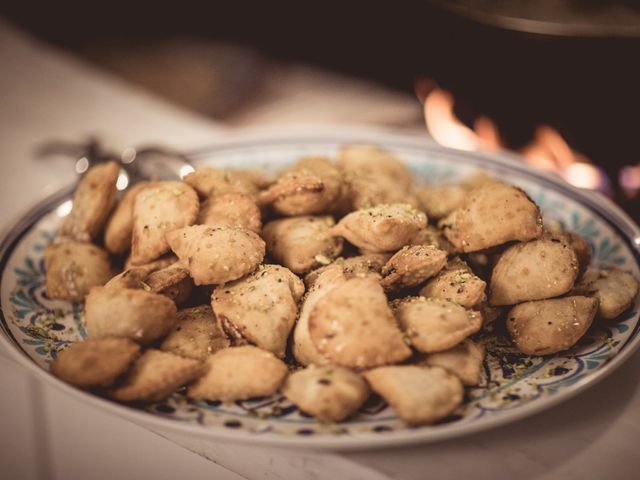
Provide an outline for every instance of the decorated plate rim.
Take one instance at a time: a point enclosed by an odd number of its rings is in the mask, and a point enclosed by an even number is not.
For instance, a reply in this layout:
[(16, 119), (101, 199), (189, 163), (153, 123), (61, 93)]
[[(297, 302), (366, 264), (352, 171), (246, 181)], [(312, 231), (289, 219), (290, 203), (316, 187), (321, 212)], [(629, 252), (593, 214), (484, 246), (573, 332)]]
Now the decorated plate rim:
[[(113, 402), (67, 385), (41, 368), (27, 355), (7, 328), (4, 314), (0, 310), (0, 342), (13, 359), (40, 378), (77, 399), (157, 432), (171, 432), (213, 440), (226, 440), (256, 445), (337, 450), (370, 449), (431, 442), (463, 436), (514, 422), (548, 409), (571, 398), (597, 383), (613, 372), (640, 347), (640, 321), (615, 357), (598, 369), (552, 395), (541, 398), (495, 416), (482, 417), (472, 422), (459, 425), (453, 424), (390, 432), (380, 435), (360, 436), (356, 438), (347, 436), (289, 437), (275, 433), (253, 433), (184, 423)], [(423, 149), (442, 155), (460, 157), (477, 165), (491, 164), (494, 169), (512, 171), (532, 178), (538, 183), (567, 195), (587, 208), (615, 229), (628, 244), (636, 263), (640, 266), (640, 229), (627, 214), (611, 201), (598, 193), (583, 191), (568, 184), (555, 175), (537, 171), (522, 162), (518, 155), (501, 152), (466, 152), (442, 147), (422, 135), (356, 127), (337, 130), (331, 128), (307, 129), (268, 129), (231, 133), (209, 145), (188, 152), (188, 156), (196, 162), (202, 157), (226, 150), (242, 147), (312, 144), (378, 143), (388, 147)], [(71, 185), (42, 200), (22, 215), (3, 232), (0, 248), (0, 285), (10, 256), (21, 239), (37, 221), (50, 211), (54, 204), (68, 197), (74, 189)]]

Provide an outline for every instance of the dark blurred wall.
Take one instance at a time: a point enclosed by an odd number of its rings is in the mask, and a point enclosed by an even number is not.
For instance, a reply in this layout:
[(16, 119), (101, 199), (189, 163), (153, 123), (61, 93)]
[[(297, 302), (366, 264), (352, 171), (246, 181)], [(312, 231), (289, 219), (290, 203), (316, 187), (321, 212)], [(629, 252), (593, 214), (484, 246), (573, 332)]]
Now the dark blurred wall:
[(1, 8), (9, 17), (47, 40), (72, 49), (93, 44), (151, 43), (168, 37), (183, 36), (232, 41), (252, 46), (276, 58), (293, 59), (376, 80), (399, 89), (412, 91), (414, 78), (429, 75), (462, 100), (462, 117), (483, 113), (497, 120), (513, 147), (524, 144), (537, 124), (546, 123), (558, 128), (572, 144), (612, 172), (620, 165), (640, 161), (635, 139), (640, 121), (640, 71), (637, 67), (640, 50), (639, 39), (591, 39), (550, 37), (512, 32), (481, 25), (431, 6), (429, 2), (345, 2), (341, 4), (300, 2), (213, 2), (205, 5), (188, 1), (168, 3), (70, 2), (50, 2), (38, 6), (9, 1)]

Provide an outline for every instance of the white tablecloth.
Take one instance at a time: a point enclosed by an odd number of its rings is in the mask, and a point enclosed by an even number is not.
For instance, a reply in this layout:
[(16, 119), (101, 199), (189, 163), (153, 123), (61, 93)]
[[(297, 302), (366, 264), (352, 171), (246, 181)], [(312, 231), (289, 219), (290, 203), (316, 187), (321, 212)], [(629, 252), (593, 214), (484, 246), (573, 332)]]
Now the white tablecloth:
[[(278, 450), (173, 438), (203, 456), (192, 453), (155, 434), (87, 406), (32, 379), (16, 364), (0, 351), (0, 477), (8, 479), (32, 478), (49, 479), (173, 479), (177, 478), (254, 479), (360, 478), (365, 479), (495, 479), (508, 478), (582, 479), (589, 478), (635, 479), (640, 477), (640, 385), (640, 355), (633, 356), (624, 367), (590, 391), (558, 407), (512, 425), (460, 439), (428, 445), (381, 451), (338, 454)], [(0, 229), (34, 201), (74, 180), (69, 160), (38, 161), (33, 154), (37, 143), (54, 138), (74, 140), (95, 132), (117, 147), (154, 141), (180, 148), (203, 144), (225, 131), (222, 126), (189, 113), (29, 39), (0, 21)]]

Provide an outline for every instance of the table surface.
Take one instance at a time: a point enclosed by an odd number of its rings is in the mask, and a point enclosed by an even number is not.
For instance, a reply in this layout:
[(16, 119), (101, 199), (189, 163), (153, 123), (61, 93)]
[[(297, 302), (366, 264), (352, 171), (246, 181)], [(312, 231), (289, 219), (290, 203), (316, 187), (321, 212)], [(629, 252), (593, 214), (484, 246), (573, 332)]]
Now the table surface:
[[(607, 379), (580, 396), (550, 410), (514, 424), (464, 438), (429, 445), (370, 452), (340, 453), (289, 451), (198, 441), (177, 436), (171, 441), (121, 419), (96, 410), (32, 378), (6, 354), (0, 350), (0, 426), (0, 462), (3, 478), (22, 479), (181, 478), (187, 471), (190, 478), (240, 479), (333, 478), (399, 479), (448, 478), (498, 479), (507, 477), (556, 479), (615, 478), (638, 478), (640, 429), (640, 352)], [(36, 160), (33, 153), (36, 145), (51, 138), (74, 140), (96, 132), (116, 148), (156, 141), (177, 148), (194, 147), (225, 133), (227, 127), (178, 108), (31, 39), (0, 20), (0, 141), (1, 149), (0, 228), (4, 229), (13, 219), (42, 196), (68, 184), (74, 179), (69, 159)], [(297, 107), (293, 99), (272, 114), (262, 109), (258, 118), (270, 123), (284, 115), (286, 121), (296, 122), (309, 100), (308, 92)], [(342, 118), (347, 114), (345, 89), (361, 87), (342, 80), (336, 96)], [(408, 98), (400, 98), (397, 112), (407, 108)], [(332, 120), (326, 108), (322, 112), (322, 121)], [(321, 87), (323, 103), (332, 97)], [(385, 109), (389, 109), (390, 96), (386, 96)]]

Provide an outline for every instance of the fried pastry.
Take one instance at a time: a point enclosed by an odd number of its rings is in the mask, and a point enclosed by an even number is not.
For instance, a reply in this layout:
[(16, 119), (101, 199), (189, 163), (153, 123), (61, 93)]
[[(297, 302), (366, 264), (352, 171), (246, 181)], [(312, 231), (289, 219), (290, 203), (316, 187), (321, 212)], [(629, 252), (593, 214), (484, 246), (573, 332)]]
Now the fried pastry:
[(490, 301), (491, 305), (511, 305), (532, 300), (539, 300), (556, 297), (569, 291), (573, 286), (578, 273), (579, 266), (577, 257), (573, 249), (563, 242), (557, 242), (547, 239), (542, 239), (524, 243), (518, 243), (510, 247), (501, 254), (492, 271)]
[(309, 315), (309, 332), (314, 345), (320, 353), (334, 363), (342, 366), (354, 368), (364, 368), (397, 363), (409, 357), (412, 351), (404, 343), (402, 334), (396, 325), (390, 308), (383, 290), (376, 279), (355, 277), (346, 281), (338, 288), (332, 289), (317, 302)]
[(457, 256), (447, 263), (446, 267), (437, 275), (428, 281), (426, 285), (418, 292), (425, 297), (452, 301), (466, 308), (478, 308), (486, 299), (486, 282), (474, 274), (469, 265)]
[(479, 331), (482, 325), (482, 316), (478, 311), (468, 310), (457, 304), (450, 301), (427, 298), (421, 297), (407, 297), (393, 302), (393, 307), (395, 316), (400, 326), (405, 332), (405, 337), (412, 346), (425, 353), (439, 352), (453, 347), (469, 336)]
[(419, 188), (416, 193), (419, 200), (421, 209), (427, 214), (430, 219), (437, 220), (444, 218), (461, 206), (468, 193), (468, 189), (458, 184), (444, 184), (440, 185), (429, 185)]
[(258, 176), (243, 171), (203, 166), (185, 176), (184, 182), (194, 188), (200, 197), (204, 199), (220, 195), (231, 193), (236, 193), (254, 196), (259, 192), (259, 186), (255, 183), (261, 181)]
[(592, 296), (599, 300), (599, 304), (598, 313), (601, 318), (608, 320), (612, 320), (619, 316), (632, 305), (638, 293), (638, 280), (629, 273), (616, 268), (600, 269), (588, 269), (572, 291), (573, 294)]
[(515, 240), (524, 242), (541, 237), (543, 233), (542, 224), (542, 218), (538, 207), (520, 188), (497, 181), (471, 190), (465, 198), (463, 203), (440, 223), (448, 240), (459, 250), (466, 253), (490, 248)]
[(279, 389), (288, 374), (288, 369), (285, 363), (271, 353), (249, 345), (220, 350), (209, 357), (206, 362), (207, 369), (206, 373), (187, 389), (187, 397), (197, 400), (218, 400), (227, 402), (271, 395)]
[(201, 206), (197, 223), (206, 225), (217, 226), (223, 226), (250, 230), (259, 234), (262, 229), (261, 213), (253, 197), (249, 195), (240, 193), (227, 193), (214, 196), (205, 201)]
[(373, 390), (387, 401), (402, 420), (411, 425), (420, 425), (432, 423), (453, 413), (463, 401), (463, 386), (459, 378), (440, 367), (423, 367), (407, 365), (381, 367), (365, 372), (364, 375)]
[(311, 415), (323, 422), (339, 422), (355, 413), (368, 397), (370, 392), (368, 385), (362, 376), (347, 369), (335, 365), (319, 366), (312, 365), (304, 369), (299, 370), (289, 375), (282, 389), (282, 393), (293, 403), (306, 413)]
[(116, 194), (116, 184), (120, 169), (116, 162), (110, 161), (90, 168), (81, 179), (75, 192), (71, 211), (63, 220), (58, 233), (59, 237), (68, 238), (83, 242), (88, 242), (96, 238), (101, 231), (115, 202)]
[(98, 247), (90, 243), (71, 241), (51, 244), (44, 249), (47, 297), (54, 299), (67, 300), (74, 302), (83, 302), (92, 287), (104, 285), (111, 277), (113, 273), (109, 257), (107, 253)]
[(427, 218), (425, 214), (405, 204), (394, 204), (390, 205), (380, 205), (373, 208), (358, 210), (345, 216), (332, 229), (332, 234), (343, 237), (355, 246), (370, 252), (389, 252), (398, 250), (409, 243), (410, 239), (426, 226)]
[(421, 363), (423, 365), (441, 367), (454, 374), (459, 378), (465, 386), (473, 386), (478, 384), (485, 352), (484, 346), (469, 339), (462, 340), (462, 342), (450, 349), (439, 352), (428, 354)]
[(266, 243), (266, 250), (272, 258), (297, 274), (302, 274), (316, 267), (327, 264), (337, 257), (342, 250), (343, 242), (341, 238), (332, 236), (329, 229), (336, 223), (331, 216), (301, 216), (275, 220), (266, 224), (261, 235)]
[(432, 246), (418, 245), (404, 247), (391, 257), (382, 270), (383, 277), (381, 284), (385, 289), (393, 291), (416, 286), (434, 276), (444, 268), (447, 263), (447, 252)]
[(230, 346), (229, 340), (217, 324), (215, 315), (209, 305), (187, 308), (177, 311), (177, 324), (162, 343), (160, 349), (182, 356), (204, 361), (209, 355), (217, 351)]
[(191, 382), (203, 373), (204, 367), (201, 361), (150, 348), (134, 363), (123, 384), (112, 391), (111, 396), (118, 401), (125, 402), (143, 401), (148, 402), (162, 400), (170, 395), (183, 385)]
[(149, 344), (165, 336), (173, 327), (177, 320), (177, 311), (175, 303), (165, 296), (140, 290), (100, 287), (94, 287), (86, 298), (85, 315), (86, 329), (90, 338), (117, 337), (125, 337), (130, 338), (142, 344)]
[(289, 334), (293, 327), (297, 316), (297, 304), (304, 293), (304, 283), (289, 270), (279, 265), (263, 265), (254, 273), (237, 281), (217, 287), (213, 292), (211, 304), (220, 328), (233, 341), (242, 344), (248, 342), (272, 353), (283, 359)]
[(167, 181), (157, 183), (150, 187), (143, 189), (135, 198), (133, 212), (133, 225), (131, 255), (130, 260), (135, 265), (145, 264), (156, 259), (170, 250), (166, 235), (183, 227), (191, 225), (196, 221), (199, 209), (199, 202), (196, 192), (188, 185), (182, 182), (176, 182)]
[(171, 248), (182, 262), (186, 265), (196, 285), (223, 284), (237, 279), (253, 271), (263, 260), (265, 253), (265, 243), (257, 234), (248, 230), (217, 226), (197, 225), (176, 230), (167, 234), (167, 239)]
[(133, 227), (133, 209), (136, 196), (146, 187), (153, 186), (153, 182), (143, 181), (129, 187), (120, 200), (109, 219), (105, 227), (104, 240), (105, 248), (111, 253), (115, 255), (124, 255), (131, 247)]
[(516, 347), (523, 353), (533, 355), (547, 355), (567, 350), (577, 343), (589, 328), (598, 310), (598, 299), (580, 296), (570, 296), (561, 298), (524, 302), (512, 308), (508, 315), (506, 326)]
[(58, 353), (51, 365), (50, 370), (55, 376), (72, 385), (82, 388), (111, 386), (120, 375), (124, 373), (139, 354), (140, 348), (138, 344), (126, 338), (102, 338), (98, 339), (91, 339), (74, 343)]

